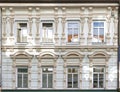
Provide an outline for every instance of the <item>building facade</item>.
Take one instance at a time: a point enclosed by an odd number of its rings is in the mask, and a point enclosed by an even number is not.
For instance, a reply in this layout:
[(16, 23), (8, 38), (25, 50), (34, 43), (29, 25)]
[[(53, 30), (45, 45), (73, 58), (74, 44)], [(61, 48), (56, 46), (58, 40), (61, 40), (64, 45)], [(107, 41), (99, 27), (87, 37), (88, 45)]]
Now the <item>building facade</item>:
[(63, 3), (48, 3), (50, 4), (44, 3), (21, 3), (23, 4), (15, 3), (0, 3), (1, 8), (2, 24), (2, 92), (55, 92), (60, 92), (58, 91), (67, 92), (69, 91), (74, 92), (117, 92), (117, 84), (118, 80), (117, 75), (117, 62), (118, 38), (117, 33), (118, 35), (118, 3), (93, 3), (95, 4), (87, 3), (67, 3), (69, 4)]

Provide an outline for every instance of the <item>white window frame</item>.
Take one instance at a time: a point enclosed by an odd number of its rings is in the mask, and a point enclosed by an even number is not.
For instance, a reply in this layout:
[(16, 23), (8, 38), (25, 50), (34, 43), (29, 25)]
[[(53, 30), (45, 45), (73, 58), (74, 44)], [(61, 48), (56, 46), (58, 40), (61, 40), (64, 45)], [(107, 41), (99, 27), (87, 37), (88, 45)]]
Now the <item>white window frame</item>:
[[(92, 43), (95, 44), (105, 44), (106, 42), (106, 38), (105, 40), (106, 33), (105, 35), (106, 31), (106, 26), (105, 28), (106, 23), (105, 20), (99, 19), (97, 20), (93, 20), (92, 23)], [(104, 24), (104, 28), (103, 26), (104, 30), (104, 42), (94, 42), (93, 37), (94, 39), (94, 30), (95, 26), (94, 28), (94, 22), (103, 22)], [(98, 28), (100, 28), (99, 26)]]
[[(41, 29), (40, 33), (41, 41), (43, 43), (49, 44), (50, 43), (54, 43), (54, 30), (55, 30), (54, 26), (55, 28), (54, 24), (54, 20), (41, 20), (40, 27)], [(52, 41), (48, 42), (50, 41), (43, 41), (43, 34), (44, 36), (43, 29), (43, 23), (52, 23), (52, 30), (53, 28), (52, 33)], [(46, 39), (48, 39), (47, 37)]]
[[(67, 44), (78, 44), (80, 40), (79, 37), (80, 39), (80, 20), (67, 20), (66, 27), (66, 32), (65, 30), (66, 34), (66, 40)], [(78, 23), (78, 41), (74, 42), (71, 41), (70, 43), (68, 40), (68, 24), (70, 23)]]
[[(16, 39), (16, 44), (27, 44), (28, 42), (28, 35), (29, 29), (28, 28), (29, 24), (28, 26), (28, 20), (15, 20), (15, 27)], [(17, 41), (18, 37), (17, 38), (18, 30), (17, 26), (18, 28), (17, 24), (20, 23), (26, 23), (27, 25), (27, 41), (25, 42), (22, 41), (20, 42)]]
[[(93, 73), (92, 77), (93, 75), (92, 79), (93, 77), (92, 82), (93, 89), (103, 89), (105, 88), (105, 79), (106, 81), (105, 77), (106, 79), (105, 74), (106, 76), (105, 71), (105, 66), (93, 66)], [(98, 75), (103, 74), (103, 79), (104, 77), (103, 84), (103, 88), (95, 87), (97, 88), (94, 88), (93, 84), (94, 86), (94, 74), (98, 74)], [(94, 68), (103, 68), (104, 70), (104, 72), (96, 72), (94, 73)], [(99, 82), (99, 76), (97, 77), (98, 81)], [(99, 83), (98, 83), (98, 84), (99, 87)]]
[[(79, 81), (79, 75), (80, 77), (79, 72), (79, 67), (77, 66), (68, 66), (66, 72), (67, 70), (67, 74), (66, 78), (67, 76), (66, 81), (67, 79), (66, 84), (67, 89), (74, 89), (78, 89), (80, 84)], [(73, 79), (73, 75), (76, 74), (78, 75), (78, 79), (76, 80), (78, 80), (78, 84), (76, 88), (73, 87), (73, 80), (72, 83), (72, 87), (70, 88), (68, 86), (68, 74), (72, 74), (72, 81)], [(77, 69), (77, 73), (68, 73), (68, 69), (70, 68), (74, 68)]]
[[(18, 69), (21, 69), (19, 68), (23, 69), (27, 69), (27, 71), (29, 71), (28, 68), (29, 67), (17, 67), (16, 70), (17, 73), (16, 78), (16, 88), (21, 89), (28, 89), (29, 83), (28, 81), (28, 83), (27, 87), (23, 87), (23, 83), (24, 83), (22, 80), (22, 87), (18, 87), (18, 74), (22, 74), (22, 77), (23, 75), (23, 74), (27, 74), (28, 78), (29, 81), (29, 78), (28, 72), (26, 73), (18, 73)], [(23, 81), (23, 77), (22, 78)]]
[[(54, 71), (54, 67), (44, 66), (46, 67), (43, 66), (41, 69), (42, 74), (41, 75), (41, 81), (42, 79), (41, 88), (43, 89), (52, 89), (54, 85), (54, 73), (53, 75)], [(52, 74), (52, 87), (50, 88), (48, 86), (48, 74)], [(43, 74), (47, 74), (47, 87), (43, 87)], [(43, 68), (48, 68), (52, 68), (53, 69), (52, 72), (48, 73), (50, 72), (43, 73)]]

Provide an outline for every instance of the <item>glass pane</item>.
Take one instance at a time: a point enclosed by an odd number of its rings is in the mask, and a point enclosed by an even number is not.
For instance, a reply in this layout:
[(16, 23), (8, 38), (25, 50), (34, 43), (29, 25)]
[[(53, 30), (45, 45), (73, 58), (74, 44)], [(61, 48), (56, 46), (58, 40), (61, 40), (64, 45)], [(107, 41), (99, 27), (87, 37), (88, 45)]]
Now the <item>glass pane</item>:
[(98, 36), (98, 30), (99, 29), (95, 28), (93, 30), (93, 42), (98, 42), (99, 41)]
[(103, 81), (99, 81), (99, 88), (103, 88)]
[(99, 22), (99, 27), (104, 27), (104, 22)]
[(100, 28), (99, 31), (99, 39), (102, 41), (100, 42), (104, 42), (104, 28)]
[(73, 88), (77, 88), (78, 86), (78, 74), (74, 74), (73, 77)]
[(53, 86), (53, 74), (48, 74), (48, 88), (52, 88)]
[(93, 76), (93, 80), (96, 81), (98, 80), (98, 74), (94, 74)]
[(71, 73), (72, 69), (70, 68), (68, 68), (68, 73)]
[(22, 88), (22, 74), (18, 74), (17, 78), (18, 76), (17, 81), (18, 88)]
[(77, 73), (77, 68), (72, 68), (72, 73)]
[(47, 74), (42, 74), (42, 86), (43, 88), (47, 88)]
[(28, 74), (23, 74), (23, 87), (26, 88), (28, 87)]
[(21, 73), (27, 73), (28, 71), (28, 69), (26, 68), (18, 68), (18, 72)]
[(53, 68), (50, 68), (46, 67), (48, 68), (43, 68), (42, 71), (48, 73), (49, 72), (53, 72)]
[(72, 88), (72, 74), (68, 74), (68, 88)]
[(98, 81), (93, 81), (93, 86), (94, 88), (98, 88)]
[(98, 22), (94, 22), (93, 25), (94, 27), (98, 27), (99, 25), (99, 23)]
[(42, 23), (43, 27), (52, 27), (53, 25), (53, 23), (43, 23), (43, 25)]

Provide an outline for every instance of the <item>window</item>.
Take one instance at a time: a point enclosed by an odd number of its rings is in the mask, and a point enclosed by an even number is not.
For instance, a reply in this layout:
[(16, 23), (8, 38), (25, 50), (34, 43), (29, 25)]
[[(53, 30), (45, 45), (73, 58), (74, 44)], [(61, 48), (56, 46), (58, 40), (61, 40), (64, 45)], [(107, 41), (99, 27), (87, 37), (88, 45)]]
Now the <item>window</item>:
[(105, 42), (104, 39), (105, 38), (104, 35), (104, 21), (94, 21), (93, 24), (93, 42), (98, 42), (102, 43)]
[(20, 88), (27, 88), (28, 86), (28, 68), (22, 67), (20, 68), (18, 68), (17, 71), (17, 87)]
[(68, 32), (67, 30), (68, 34), (67, 36), (67, 40), (70, 44), (70, 42), (78, 42), (79, 41), (78, 36), (80, 27), (79, 29), (79, 27), (80, 23), (79, 25), (79, 21), (68, 21), (67, 28)]
[(67, 75), (67, 87), (70, 88), (78, 88), (78, 68), (76, 67), (69, 67), (67, 70), (68, 74)]
[(53, 68), (51, 67), (45, 67), (43, 68), (42, 69), (42, 88), (52, 88), (53, 86)]
[(27, 30), (28, 32), (27, 27), (27, 23), (17, 23), (17, 41), (18, 43), (27, 42)]
[(104, 85), (105, 75), (104, 71), (105, 73), (104, 67), (94, 67), (93, 70), (93, 88), (104, 88)]
[(45, 24), (43, 21), (42, 26), (42, 42), (53, 42), (53, 23), (52, 23), (48, 21), (48, 23), (46, 20)]

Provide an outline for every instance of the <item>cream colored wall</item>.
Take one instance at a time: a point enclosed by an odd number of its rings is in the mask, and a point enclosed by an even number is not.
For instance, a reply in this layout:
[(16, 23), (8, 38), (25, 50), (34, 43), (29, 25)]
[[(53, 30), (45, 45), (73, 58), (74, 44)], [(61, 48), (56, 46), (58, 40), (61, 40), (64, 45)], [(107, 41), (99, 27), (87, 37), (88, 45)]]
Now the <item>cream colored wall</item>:
[[(113, 72), (110, 71), (117, 69), (117, 40), (116, 35), (117, 31), (116, 30), (117, 26), (113, 26), (117, 23), (116, 17), (117, 19), (117, 5), (103, 6), (105, 7), (101, 6), (97, 7), (97, 5), (91, 6), (82, 5), (76, 6), (69, 6), (69, 4), (66, 5), (68, 6), (63, 6), (57, 7), (57, 4), (54, 8), (53, 6), (49, 7), (43, 6), (39, 7), (33, 6), (35, 7), (17, 7), (19, 6), (11, 7), (3, 7), (2, 10), (2, 18), (4, 19), (3, 24), (7, 24), (3, 26), (2, 33), (2, 76), (3, 80), (2, 85), (2, 89), (15, 89), (16, 87), (16, 74), (15, 76), (16, 71), (13, 60), (10, 56), (19, 51), (24, 51), (33, 56), (29, 63), (32, 67), (28, 68), (30, 69), (29, 80), (29, 88), (34, 89), (40, 89), (41, 87), (41, 75), (39, 66), (42, 64), (47, 64), (45, 63), (41, 62), (35, 57), (38, 55), (47, 51), (48, 52), (53, 53), (59, 57), (55, 60), (55, 63), (51, 61), (51, 62), (48, 61), (49, 63), (54, 65), (55, 66), (54, 79), (54, 88), (57, 89), (66, 89), (66, 80), (67, 82), (66, 76), (65, 65), (65, 61), (62, 56), (65, 56), (67, 52), (71, 52), (75, 51), (85, 56), (83, 58), (79, 63), (79, 60), (72, 59), (72, 62), (70, 61), (72, 65), (78, 64), (80, 68), (79, 75), (80, 73), (79, 80), (79, 89), (87, 89), (91, 88), (91, 86), (92, 80), (91, 82), (92, 77), (90, 74), (91, 69), (90, 66), (91, 62), (88, 56), (93, 54), (94, 52), (98, 52), (102, 51), (110, 55), (107, 65), (108, 72), (106, 72), (107, 75), (105, 85), (106, 85), (105, 89), (116, 89), (117, 87), (117, 73), (113, 71)], [(14, 27), (15, 23), (14, 24), (15, 19), (27, 19), (29, 24), (30, 22), (31, 24), (30, 18), (32, 21), (31, 28), (31, 32), (29, 29), (29, 34), (32, 33), (32, 37), (29, 36), (29, 41), (27, 45), (23, 44), (25, 45), (16, 44), (16, 38), (15, 33), (16, 31)], [(75, 44), (67, 44), (66, 41), (66, 35), (65, 30), (66, 32), (65, 24), (66, 26), (66, 21), (70, 19), (76, 19), (81, 21), (81, 32), (83, 29), (83, 36), (80, 32), (80, 37), (82, 36), (83, 37), (77, 45)], [(91, 38), (93, 36), (87, 33), (92, 33), (91, 28), (92, 30), (92, 25), (88, 25), (95, 19), (102, 19), (106, 20), (106, 24), (105, 28), (106, 34), (106, 43), (108, 44), (98, 45), (92, 45)], [(55, 38), (55, 43), (51, 44), (44, 44), (39, 40), (35, 40), (41, 36), (40, 31), (41, 31), (41, 27), (36, 24), (40, 22), (41, 21), (37, 21), (38, 19), (43, 20), (54, 20), (56, 29), (54, 34)], [(114, 6), (115, 17), (114, 18), (109, 15), (111, 15), (111, 11)], [(16, 61), (15, 65), (19, 64)], [(34, 42), (31, 45), (30, 42)], [(110, 29), (108, 32), (108, 28)], [(13, 35), (9, 34), (12, 33)], [(39, 28), (39, 30), (36, 29)], [(37, 34), (38, 36), (35, 35)], [(113, 78), (112, 80), (110, 79)]]

